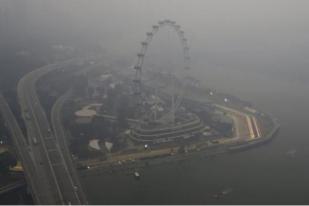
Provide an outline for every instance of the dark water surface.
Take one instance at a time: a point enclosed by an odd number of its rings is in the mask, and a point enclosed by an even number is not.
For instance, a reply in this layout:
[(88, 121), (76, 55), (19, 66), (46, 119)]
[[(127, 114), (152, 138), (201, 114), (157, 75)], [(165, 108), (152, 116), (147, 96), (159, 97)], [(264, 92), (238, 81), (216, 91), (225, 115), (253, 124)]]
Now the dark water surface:
[[(309, 168), (308, 159), (309, 155), (308, 110), (309, 100), (308, 93), (309, 89), (308, 84), (279, 77), (275, 78), (265, 74), (251, 73), (242, 75), (242, 71), (224, 71), (216, 70), (215, 72), (203, 71), (205, 77), (203, 80), (213, 87), (252, 102), (265, 112), (270, 112), (278, 118), (281, 125), (281, 131), (274, 140), (268, 144), (247, 151), (230, 154), (226, 154), (212, 158), (194, 159), (185, 162), (166, 164), (148, 168), (141, 171), (141, 180), (137, 181), (131, 176), (120, 174), (106, 175), (84, 178), (83, 182), (90, 202), (94, 204), (305, 204), (309, 204)], [(227, 188), (231, 189), (231, 192), (219, 199), (215, 199), (213, 195)], [(290, 150), (297, 150), (294, 156), (285, 154)]]
[(28, 192), (27, 187), (22, 187), (11, 192), (4, 194), (3, 193), (0, 197), (0, 205), (30, 205), (34, 204), (30, 193)]
[[(36, 1), (18, 4), (14, 0), (11, 6), (7, 6), (7, 1), (0, 0), (12, 13), (8, 28), (1, 37), (3, 45), (1, 71), (2, 78), (0, 86), (10, 91), (12, 83), (30, 68), (35, 68), (48, 60), (50, 55), (54, 55), (54, 51), (41, 52), (45, 46), (50, 48), (50, 44), (79, 45), (88, 45), (88, 41), (104, 51), (104, 61), (117, 68), (123, 68), (124, 63), (119, 66), (110, 64), (115, 59), (119, 62), (133, 62), (146, 32), (159, 20), (168, 18), (180, 24), (188, 39), (192, 61), (192, 74), (202, 80), (205, 85), (254, 103), (261, 110), (267, 113), (271, 113), (279, 119), (281, 130), (277, 137), (270, 143), (247, 151), (231, 154), (227, 154), (209, 159), (193, 159), (185, 162), (166, 164), (147, 168), (141, 171), (141, 181), (136, 181), (133, 177), (119, 174), (95, 176), (81, 179), (90, 202), (96, 204), (254, 204), (309, 204), (309, 120), (309, 67), (309, 26), (308, 9), (309, 1), (305, 0), (257, 0), (253, 1), (241, 0), (228, 1), (200, 0), (191, 1), (187, 0), (135, 0), (125, 1), (121, 0), (103, 1), (75, 1), (46, 1), (42, 4)], [(152, 67), (156, 64), (163, 69), (168, 68), (164, 63), (175, 63), (169, 60), (176, 55), (175, 64), (182, 65), (182, 49), (175, 33), (164, 31), (153, 39), (151, 48), (147, 52), (144, 66)], [(24, 202), (24, 197), (19, 198), (14, 192), (0, 199), (0, 203), (8, 203), (12, 201), (16, 204)], [(27, 50), (27, 44), (31, 47), (33, 62), (24, 57), (16, 58), (14, 50)], [(215, 199), (211, 196), (228, 188), (232, 191), (220, 199)], [(295, 155), (286, 155), (291, 150), (296, 150)], [(6, 39), (12, 41), (12, 49), (9, 42), (6, 49)], [(9, 66), (10, 62), (17, 62), (19, 67), (13, 64)]]

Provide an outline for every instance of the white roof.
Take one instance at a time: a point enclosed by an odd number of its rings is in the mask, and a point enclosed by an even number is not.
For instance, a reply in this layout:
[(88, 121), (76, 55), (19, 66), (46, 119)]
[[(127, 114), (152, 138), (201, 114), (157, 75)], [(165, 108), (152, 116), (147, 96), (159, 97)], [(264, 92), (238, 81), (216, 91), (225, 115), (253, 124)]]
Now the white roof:
[(93, 139), (89, 141), (89, 147), (90, 147), (96, 150), (101, 150), (99, 143), (99, 140), (97, 139)]
[(91, 117), (97, 114), (97, 112), (93, 110), (80, 110), (76, 112), (75, 111), (75, 115), (79, 117)]
[(92, 104), (88, 105), (84, 107), (80, 110), (75, 112), (75, 115), (79, 117), (92, 117), (98, 113), (95, 110), (91, 109), (90, 108), (94, 106), (94, 107), (98, 107), (102, 105), (103, 104)]

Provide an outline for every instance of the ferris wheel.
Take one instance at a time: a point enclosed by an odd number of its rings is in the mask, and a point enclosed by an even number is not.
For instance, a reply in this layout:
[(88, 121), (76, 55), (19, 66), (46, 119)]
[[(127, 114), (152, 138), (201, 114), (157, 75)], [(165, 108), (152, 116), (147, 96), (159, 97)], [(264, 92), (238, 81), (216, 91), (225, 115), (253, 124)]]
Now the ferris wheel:
[[(179, 25), (175, 23), (177, 22), (166, 19), (158, 22), (158, 24), (152, 26), (152, 30), (146, 33), (146, 39), (141, 42), (141, 48), (137, 55), (137, 61), (133, 67), (135, 71), (133, 82), (133, 89), (134, 93), (137, 103), (141, 107), (140, 112), (142, 109), (143, 102), (145, 98), (145, 93), (146, 82), (142, 82), (144, 81), (142, 77), (144, 73), (143, 70), (144, 61), (146, 53), (154, 37), (161, 29), (166, 28), (171, 29), (176, 32), (182, 48), (183, 52), (183, 66), (180, 70), (184, 75), (190, 73), (190, 59), (188, 41), (185, 37), (184, 32)], [(153, 115), (154, 121), (164, 121), (175, 122), (175, 114), (182, 102), (184, 96), (186, 83), (185, 76), (180, 77), (182, 78), (177, 78), (174, 73), (170, 72), (167, 76), (169, 78), (166, 82), (170, 84), (166, 90), (165, 96), (169, 96), (170, 101), (170, 105), (167, 112), (165, 110), (165, 114), (158, 119), (157, 118), (156, 111), (157, 105), (154, 105)], [(162, 88), (155, 87), (155, 95), (158, 96), (158, 91), (161, 90), (162, 92)]]

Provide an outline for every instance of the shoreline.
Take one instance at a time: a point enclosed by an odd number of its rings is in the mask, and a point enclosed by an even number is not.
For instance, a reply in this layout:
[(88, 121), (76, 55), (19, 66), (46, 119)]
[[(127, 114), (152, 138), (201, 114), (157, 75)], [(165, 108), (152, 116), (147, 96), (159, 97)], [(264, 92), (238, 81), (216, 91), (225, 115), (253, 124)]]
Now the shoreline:
[(203, 150), (190, 152), (182, 154), (167, 155), (152, 157), (154, 158), (147, 158), (131, 161), (119, 163), (112, 163), (103, 165), (99, 165), (95, 167), (88, 169), (78, 169), (80, 176), (85, 177), (83, 176), (98, 175), (105, 174), (124, 173), (128, 175), (132, 175), (134, 171), (136, 171), (144, 168), (161, 164), (180, 161), (184, 161), (193, 158), (205, 158), (212, 157), (229, 153), (239, 152), (254, 148), (270, 142), (276, 136), (280, 129), (280, 125), (277, 120), (273, 117), (269, 116), (273, 124), (272, 129), (265, 135), (259, 138), (239, 143), (231, 143), (220, 145), (213, 145)]

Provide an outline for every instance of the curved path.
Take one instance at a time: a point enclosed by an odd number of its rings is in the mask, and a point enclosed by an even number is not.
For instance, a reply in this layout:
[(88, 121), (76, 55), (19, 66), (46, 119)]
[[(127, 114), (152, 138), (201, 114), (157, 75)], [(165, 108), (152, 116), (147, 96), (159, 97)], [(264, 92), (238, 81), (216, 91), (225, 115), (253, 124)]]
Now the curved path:
[(59, 145), (58, 141), (52, 131), (48, 120), (44, 110), (40, 104), (36, 91), (36, 82), (42, 77), (52, 71), (59, 68), (64, 68), (69, 65), (74, 65), (75, 60), (70, 60), (59, 64), (52, 64), (33, 71), (23, 77), (18, 84), (18, 97), (22, 112), (23, 117), (25, 121), (31, 150), (33, 153), (32, 158), (35, 164), (35, 168), (42, 180), (41, 184), (50, 191), (51, 198), (47, 200), (43, 199), (39, 204), (85, 204), (87, 203), (80, 194), (78, 179), (74, 178), (71, 172), (74, 168), (69, 168), (67, 161), (66, 155), (62, 150)]
[(66, 169), (71, 175), (69, 176), (69, 180), (70, 184), (74, 187), (76, 195), (82, 200), (81, 202), (87, 203), (87, 200), (79, 180), (75, 167), (71, 158), (71, 154), (67, 142), (67, 135), (62, 123), (62, 111), (63, 105), (71, 94), (71, 90), (67, 92), (56, 101), (52, 108), (51, 115), (51, 120), (53, 129), (56, 139), (59, 144), (60, 147), (64, 154), (64, 158), (67, 164), (66, 165)]

